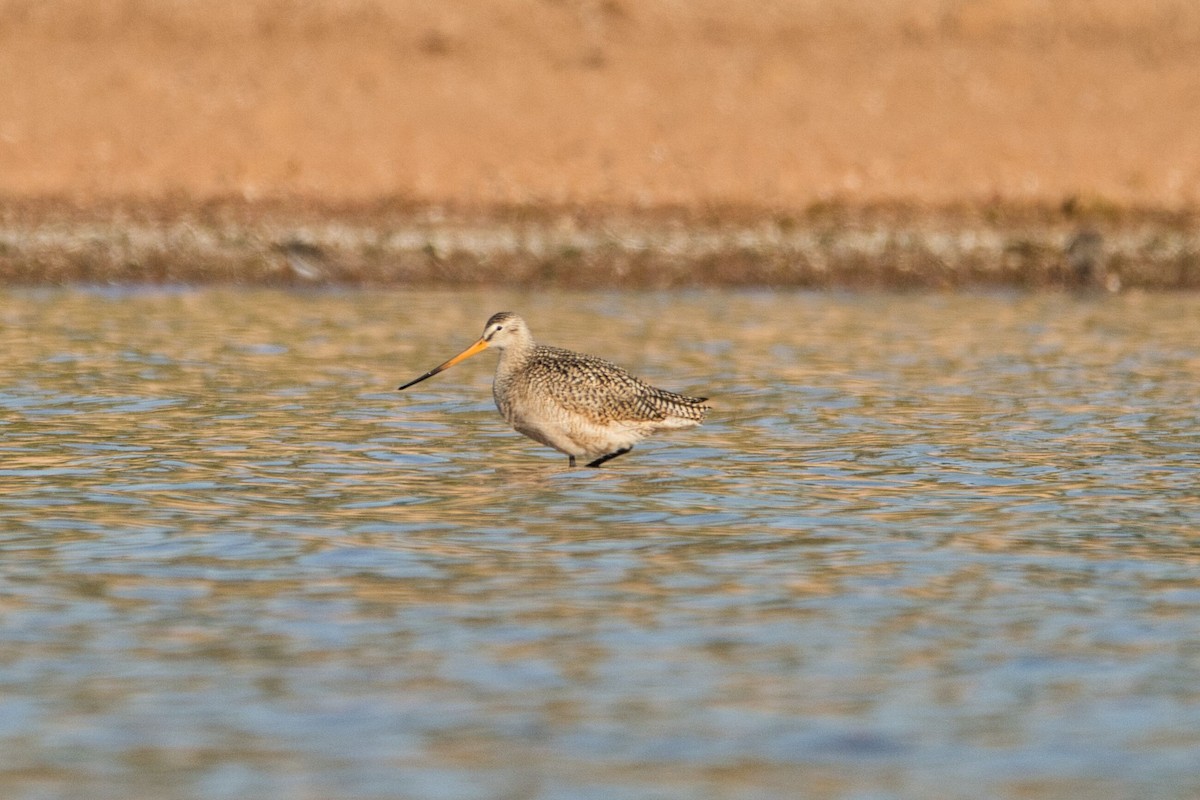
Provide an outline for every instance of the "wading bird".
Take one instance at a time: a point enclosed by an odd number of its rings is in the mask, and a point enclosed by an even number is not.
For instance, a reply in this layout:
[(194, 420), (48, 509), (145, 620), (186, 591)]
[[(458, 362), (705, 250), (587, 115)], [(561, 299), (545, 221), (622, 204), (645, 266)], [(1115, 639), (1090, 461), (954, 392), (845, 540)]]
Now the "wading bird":
[(652, 387), (616, 365), (596, 357), (536, 343), (522, 317), (503, 311), (488, 319), (481, 337), (464, 351), (401, 387), (399, 391), (410, 387), (492, 346), (500, 352), (493, 384), (493, 395), (499, 412), (516, 431), (568, 455), (570, 467), (580, 458), (591, 468), (630, 451), (635, 443), (658, 431), (692, 427), (702, 422), (710, 408), (703, 403), (707, 398), (690, 397)]

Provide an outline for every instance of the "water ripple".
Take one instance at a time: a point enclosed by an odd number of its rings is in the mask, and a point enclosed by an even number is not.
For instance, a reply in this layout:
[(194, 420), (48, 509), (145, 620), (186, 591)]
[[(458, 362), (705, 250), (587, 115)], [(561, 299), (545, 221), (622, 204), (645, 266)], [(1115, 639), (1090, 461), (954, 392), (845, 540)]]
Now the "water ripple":
[[(836, 296), (796, 294), (484, 295), (235, 292), (89, 293), (9, 293), (0, 413), (0, 611), (5, 619), (0, 688), (12, 701), (0, 717), (0, 793), (11, 797), (68, 796), (84, 785), (94, 797), (261, 796), (420, 797), (780, 797), (812, 785), (828, 796), (939, 796), (947, 785), (994, 797), (1125, 796), (1182, 798), (1200, 792), (1192, 762), (1200, 741), (1200, 575), (1195, 313), (1191, 297)], [(663, 385), (713, 394), (717, 408), (706, 426), (652, 441), (600, 470), (568, 470), (563, 457), (509, 432), (491, 406), (486, 365), (463, 365), (412, 396), (392, 392), (397, 382), (443, 359), (500, 306), (521, 308), (548, 340), (618, 359)]]

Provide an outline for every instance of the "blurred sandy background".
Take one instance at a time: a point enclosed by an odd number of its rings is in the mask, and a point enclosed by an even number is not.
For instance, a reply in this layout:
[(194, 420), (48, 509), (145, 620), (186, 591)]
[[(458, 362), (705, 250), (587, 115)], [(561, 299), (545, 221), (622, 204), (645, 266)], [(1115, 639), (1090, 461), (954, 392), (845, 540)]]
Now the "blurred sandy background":
[(399, 197), (422, 202), (481, 205), (492, 203), (806, 207), (814, 203), (899, 201), (936, 205), (1001, 201), (1056, 205), (1068, 199), (1165, 209), (1191, 208), (1200, 200), (1200, 4), (1192, 0), (650, 0), (320, 0), (0, 0), (0, 197), (12, 202), (56, 195), (87, 206), (113, 199), (295, 198), (320, 204)]

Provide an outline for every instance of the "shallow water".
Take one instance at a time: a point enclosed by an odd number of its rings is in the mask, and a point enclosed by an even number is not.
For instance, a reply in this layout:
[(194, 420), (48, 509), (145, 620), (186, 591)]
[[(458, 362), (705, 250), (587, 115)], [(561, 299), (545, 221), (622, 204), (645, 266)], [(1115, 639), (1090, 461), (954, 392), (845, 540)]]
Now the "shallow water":
[[(0, 796), (7, 798), (761, 798), (1196, 797), (1200, 789), (1200, 300), (1193, 296), (651, 294), (32, 290), (0, 295), (0, 488)], [(494, 310), (521, 311), (541, 340), (611, 358), (667, 389), (712, 395), (716, 409), (706, 426), (652, 440), (599, 470), (567, 470), (565, 458), (508, 430), (491, 406), (489, 353), (400, 394), (393, 389), (468, 345)]]

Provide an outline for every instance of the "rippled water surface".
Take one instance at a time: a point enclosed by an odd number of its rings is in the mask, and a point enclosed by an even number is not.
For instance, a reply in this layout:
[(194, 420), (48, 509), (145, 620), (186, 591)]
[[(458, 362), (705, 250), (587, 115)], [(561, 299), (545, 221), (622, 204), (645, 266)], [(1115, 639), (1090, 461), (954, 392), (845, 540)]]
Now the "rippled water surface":
[[(0, 796), (7, 798), (780, 798), (1192, 798), (1200, 795), (1200, 307), (1196, 296), (698, 294), (568, 294), (38, 290), (0, 294)], [(491, 405), (489, 353), (400, 394), (393, 389), (471, 343), (492, 311), (519, 310), (541, 340), (610, 357), (665, 388), (712, 395), (716, 411), (705, 426), (652, 440), (599, 470), (568, 469), (565, 458), (508, 430)]]

